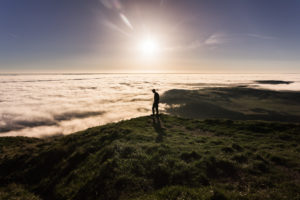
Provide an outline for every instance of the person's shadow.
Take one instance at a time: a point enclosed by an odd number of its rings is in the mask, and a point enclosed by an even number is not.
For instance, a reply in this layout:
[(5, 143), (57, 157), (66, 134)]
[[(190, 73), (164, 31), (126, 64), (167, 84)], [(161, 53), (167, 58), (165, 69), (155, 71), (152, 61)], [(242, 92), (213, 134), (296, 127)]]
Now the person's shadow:
[(152, 121), (153, 119), (153, 126), (158, 135), (156, 138), (156, 142), (163, 142), (163, 137), (166, 135), (164, 131), (164, 128), (162, 128), (161, 123), (160, 117), (157, 115), (158, 116), (153, 116)]

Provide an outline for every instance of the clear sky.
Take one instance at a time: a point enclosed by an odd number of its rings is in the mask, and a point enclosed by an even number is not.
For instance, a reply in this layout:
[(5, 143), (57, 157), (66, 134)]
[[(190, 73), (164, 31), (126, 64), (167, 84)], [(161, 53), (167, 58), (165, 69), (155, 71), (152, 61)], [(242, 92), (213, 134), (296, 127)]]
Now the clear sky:
[(48, 72), (190, 72), (215, 72), (219, 73), (244, 72), (260, 72), (264, 73), (273, 72), (300, 73), (300, 0), (294, 0), (0, 0), (0, 72), (33, 72), (37, 71)]

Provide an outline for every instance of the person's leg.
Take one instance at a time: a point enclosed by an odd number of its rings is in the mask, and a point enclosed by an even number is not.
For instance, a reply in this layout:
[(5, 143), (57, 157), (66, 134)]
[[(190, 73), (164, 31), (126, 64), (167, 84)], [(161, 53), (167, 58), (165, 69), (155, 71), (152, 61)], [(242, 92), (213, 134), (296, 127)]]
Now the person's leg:
[(153, 116), (155, 114), (154, 107), (155, 109), (155, 104), (153, 104), (152, 109)]
[(159, 113), (158, 108), (158, 104), (155, 105), (156, 112), (157, 116)]

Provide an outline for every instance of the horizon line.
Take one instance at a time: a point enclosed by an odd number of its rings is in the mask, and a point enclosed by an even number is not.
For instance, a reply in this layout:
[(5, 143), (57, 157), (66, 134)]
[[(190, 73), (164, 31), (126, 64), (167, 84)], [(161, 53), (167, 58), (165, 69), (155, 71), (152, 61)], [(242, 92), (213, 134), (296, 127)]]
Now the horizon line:
[(246, 73), (238, 72), (6, 72), (0, 72), (0, 76), (13, 75), (83, 75), (102, 74), (300, 74), (300, 72), (285, 72), (287, 73), (279, 72), (274, 72), (270, 73), (266, 72), (244, 72)]

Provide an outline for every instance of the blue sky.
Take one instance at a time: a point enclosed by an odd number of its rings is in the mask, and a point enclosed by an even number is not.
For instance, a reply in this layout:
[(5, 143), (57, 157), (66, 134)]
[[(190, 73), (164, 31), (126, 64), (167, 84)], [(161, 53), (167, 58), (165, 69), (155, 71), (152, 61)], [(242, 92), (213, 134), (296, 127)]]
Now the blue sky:
[[(300, 1), (296, 0), (42, 0), (0, 0), (0, 71), (4, 72), (15, 71), (36, 71), (99, 72), (155, 71), (186, 72), (192, 71), (205, 72), (300, 72)], [(135, 48), (145, 35), (157, 35), (159, 46), (159, 53), (151, 58), (141, 59), (142, 55)]]

